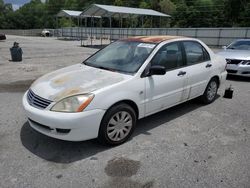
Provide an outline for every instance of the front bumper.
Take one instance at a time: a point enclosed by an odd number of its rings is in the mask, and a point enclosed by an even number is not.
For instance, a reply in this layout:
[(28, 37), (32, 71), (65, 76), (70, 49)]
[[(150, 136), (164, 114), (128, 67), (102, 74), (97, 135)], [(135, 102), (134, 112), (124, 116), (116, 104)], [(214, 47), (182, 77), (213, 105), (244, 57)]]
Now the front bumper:
[(227, 69), (228, 74), (233, 75), (237, 75), (246, 77), (250, 77), (250, 67), (249, 65), (245, 65), (237, 64), (239, 65), (231, 64), (227, 64), (226, 71)]
[(43, 110), (30, 106), (27, 100), (27, 91), (23, 97), (23, 106), (28, 117), (29, 125), (37, 131), (50, 137), (56, 138), (58, 139), (72, 141), (80, 141), (92, 139), (98, 137), (98, 134), (101, 120), (104, 115), (105, 111), (100, 109), (85, 111), (78, 113), (69, 113), (55, 112), (47, 110)]

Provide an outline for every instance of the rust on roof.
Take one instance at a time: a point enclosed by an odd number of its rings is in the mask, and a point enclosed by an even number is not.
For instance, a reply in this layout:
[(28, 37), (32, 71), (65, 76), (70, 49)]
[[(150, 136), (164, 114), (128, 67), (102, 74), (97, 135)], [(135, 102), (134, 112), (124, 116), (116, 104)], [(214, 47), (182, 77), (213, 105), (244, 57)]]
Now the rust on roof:
[(174, 36), (167, 35), (163, 36), (140, 36), (132, 37), (124, 40), (127, 41), (143, 42), (152, 43), (159, 43), (163, 41), (174, 39), (181, 38), (183, 38), (183, 36)]

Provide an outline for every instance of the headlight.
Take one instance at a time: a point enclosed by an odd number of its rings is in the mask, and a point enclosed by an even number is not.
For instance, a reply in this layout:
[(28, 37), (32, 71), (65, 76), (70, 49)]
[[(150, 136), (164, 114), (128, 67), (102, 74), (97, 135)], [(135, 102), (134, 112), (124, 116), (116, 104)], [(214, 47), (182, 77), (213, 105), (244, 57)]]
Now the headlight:
[(85, 95), (78, 95), (65, 98), (56, 103), (51, 109), (51, 111), (62, 112), (81, 112), (87, 107), (94, 97), (94, 95), (92, 94), (89, 94)]
[(250, 65), (250, 60), (245, 60), (240, 63), (243, 65)]

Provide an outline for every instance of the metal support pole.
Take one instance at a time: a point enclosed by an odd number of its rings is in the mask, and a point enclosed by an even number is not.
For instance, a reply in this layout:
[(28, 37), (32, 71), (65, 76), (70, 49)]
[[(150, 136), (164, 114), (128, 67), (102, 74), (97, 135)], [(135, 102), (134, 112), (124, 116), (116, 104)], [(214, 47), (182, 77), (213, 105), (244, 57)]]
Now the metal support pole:
[(112, 27), (112, 19), (110, 15), (109, 19), (110, 23), (110, 44), (111, 42), (112, 30), (111, 31)]
[(76, 35), (79, 40), (80, 32), (80, 18), (78, 16), (78, 24), (77, 35)]
[(82, 17), (80, 17), (80, 28), (81, 32), (80, 36), (81, 40), (81, 47), (82, 45)]
[(142, 28), (144, 28), (144, 17), (142, 15)]
[(87, 36), (87, 17), (85, 17), (85, 39)]
[(57, 33), (57, 37), (59, 37), (59, 33), (58, 22), (58, 17), (56, 17), (56, 27)]
[(121, 28), (122, 34), (122, 38), (124, 38), (124, 34), (123, 25), (123, 17), (121, 15)]
[(159, 28), (161, 28), (161, 21), (162, 23), (161, 19), (161, 15), (160, 17)]
[(71, 39), (73, 35), (72, 26), (72, 18), (70, 16), (70, 27), (71, 25), (70, 30), (70, 39)]
[(121, 15), (119, 13), (119, 39), (121, 39)]
[(153, 16), (151, 16), (151, 24), (150, 35), (152, 35), (153, 22)]
[(92, 39), (93, 25), (93, 16), (91, 16), (91, 33), (90, 37), (91, 41), (91, 47), (93, 42)]
[[(127, 19), (127, 39), (129, 35), (129, 23)], [(129, 16), (130, 18), (130, 15)], [(126, 19), (126, 18), (125, 17), (125, 19)]]
[(102, 40), (103, 36), (102, 27), (102, 16), (100, 19), (100, 24), (101, 34), (100, 35), (101, 45), (102, 47)]

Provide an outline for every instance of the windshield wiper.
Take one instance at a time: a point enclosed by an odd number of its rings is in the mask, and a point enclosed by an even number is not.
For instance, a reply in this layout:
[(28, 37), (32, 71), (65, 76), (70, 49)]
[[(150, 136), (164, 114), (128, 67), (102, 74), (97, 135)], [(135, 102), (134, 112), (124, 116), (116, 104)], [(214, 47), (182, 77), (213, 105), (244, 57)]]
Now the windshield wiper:
[(104, 70), (108, 70), (114, 72), (118, 71), (114, 69), (101, 66), (94, 66), (95, 68), (99, 68)]
[(89, 66), (102, 69), (105, 70), (114, 71), (112, 72), (118, 71), (114, 69), (101, 66), (91, 64), (87, 62), (83, 62), (83, 64)]
[(113, 72), (119, 72), (127, 74), (132, 74), (132, 72), (119, 70), (114, 69), (106, 67), (96, 65), (90, 64), (86, 62), (83, 62), (83, 64), (89, 66), (97, 68), (104, 70), (112, 71)]

